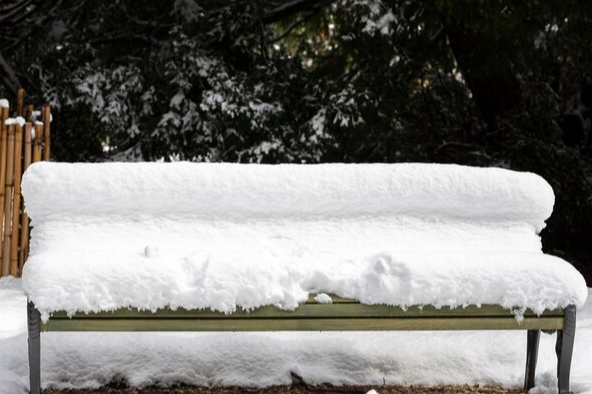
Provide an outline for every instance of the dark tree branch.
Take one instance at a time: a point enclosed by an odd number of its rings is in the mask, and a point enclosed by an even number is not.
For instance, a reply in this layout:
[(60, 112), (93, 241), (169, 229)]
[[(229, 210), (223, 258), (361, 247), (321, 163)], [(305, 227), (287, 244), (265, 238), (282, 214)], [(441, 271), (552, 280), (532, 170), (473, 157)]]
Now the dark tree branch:
[(336, 0), (294, 0), (276, 8), (265, 12), (262, 18), (263, 24), (269, 24), (274, 23), (298, 13), (308, 11), (317, 11), (323, 7), (335, 1)]
[(43, 25), (48, 18), (53, 15), (54, 12), (59, 8), (63, 1), (64, 0), (58, 0), (52, 7), (49, 11), (44, 13), (42, 17), (36, 21), (35, 25), (28, 24), (27, 27), (21, 35), (20, 37), (13, 41), (13, 43), (6, 47), (4, 51), (9, 52), (15, 48), (19, 45), (27, 38), (31, 35), (36, 28)]
[(15, 10), (22, 9), (23, 5), (25, 7), (30, 3), (36, 0), (23, 0), (9, 1), (3, 0), (5, 1), (0, 1), (0, 4), (8, 3), (8, 4), (0, 6), (0, 12), (1, 12), (3, 16), (6, 16), (8, 12), (9, 13), (13, 12)]
[[(11, 94), (16, 94), (18, 88), (22, 86), (17, 73), (11, 63), (5, 55), (30, 35), (34, 28), (30, 19), (47, 0), (0, 0), (0, 82)], [(62, 3), (62, 0), (54, 1), (54, 6), (40, 19), (41, 23)]]
[(274, 38), (271, 43), (274, 43), (280, 41), (288, 36), (295, 28), (311, 19), (313, 16), (317, 14), (318, 10), (316, 10), (301, 19), (298, 20), (291, 24), (286, 30), (286, 31), (279, 36)]
[(0, 81), (5, 87), (9, 91), (16, 96), (17, 91), (20, 86), (20, 84), (15, 72), (10, 64), (6, 61), (1, 52), (0, 53)]
[(119, 34), (107, 35), (93, 39), (88, 41), (91, 44), (104, 44), (124, 40), (136, 41), (140, 41), (156, 46), (161, 46), (162, 42), (154, 38), (142, 34), (118, 33)]
[[(267, 40), (265, 28), (265, 24), (263, 22), (261, 18), (259, 18), (258, 21), (259, 27), (260, 49), (265, 58), (268, 58), (267, 47)], [(258, 16), (260, 14), (258, 10), (258, 8), (256, 2), (252, 1), (252, 5), (255, 12)]]
[(39, 0), (23, 0), (15, 2), (12, 6), (3, 9), (0, 17), (0, 21), (3, 24), (18, 24), (18, 21), (15, 21), (15, 19), (22, 14), (29, 14), (32, 10), (27, 10), (28, 7), (36, 8), (41, 1)]

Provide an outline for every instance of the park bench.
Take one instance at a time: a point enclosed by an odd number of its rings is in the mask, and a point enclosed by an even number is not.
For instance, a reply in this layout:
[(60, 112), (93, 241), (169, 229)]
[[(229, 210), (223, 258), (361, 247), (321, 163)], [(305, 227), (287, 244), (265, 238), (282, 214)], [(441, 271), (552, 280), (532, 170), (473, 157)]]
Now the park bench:
[[(240, 306), (229, 313), (203, 308), (186, 308), (177, 304), (172, 307), (160, 303), (157, 307), (143, 308), (132, 303), (115, 308), (109, 307), (105, 310), (68, 311), (58, 302), (56, 308), (38, 307), (36, 299), (42, 290), (32, 289), (33, 278), (28, 278), (28, 268), (32, 271), (43, 264), (40, 253), (40, 262), (30, 260), (25, 267), (24, 286), (30, 297), (28, 305), (30, 383), (31, 393), (41, 393), (40, 369), (41, 332), (69, 331), (321, 331), (470, 330), (525, 330), (527, 335), (526, 364), (524, 386), (526, 391), (535, 386), (535, 372), (540, 332), (557, 332), (557, 370), (559, 394), (570, 393), (569, 381), (576, 322), (576, 305), (534, 311), (524, 307), (519, 317), (506, 305), (486, 304), (478, 305), (472, 304), (459, 306), (405, 305), (364, 304), (354, 299), (332, 295), (329, 303), (325, 297), (316, 297), (312, 294), (294, 310), (284, 310), (272, 305), (245, 308)], [(77, 172), (76, 167), (55, 167), (64, 165), (55, 164), (47, 166), (33, 165), (31, 173), (25, 175), (23, 191), (33, 226), (31, 250), (31, 259), (35, 258), (37, 224), (41, 232), (47, 231), (52, 222), (59, 220), (57, 205), (83, 200), (86, 190), (77, 190), (70, 172)], [(65, 202), (51, 200), (49, 184), (57, 196), (80, 194)], [(60, 193), (59, 182), (51, 177), (52, 171), (57, 172), (56, 179), (63, 179), (68, 192)], [(137, 200), (135, 207), (127, 206), (138, 214), (149, 206)], [(113, 201), (121, 197), (106, 190), (101, 198)], [(170, 197), (172, 205), (178, 203), (177, 199), (187, 197)], [(94, 182), (101, 183), (100, 173), (96, 172)], [(221, 200), (221, 211), (227, 208)], [(110, 183), (119, 183), (110, 176)], [(140, 182), (135, 187), (143, 188)]]

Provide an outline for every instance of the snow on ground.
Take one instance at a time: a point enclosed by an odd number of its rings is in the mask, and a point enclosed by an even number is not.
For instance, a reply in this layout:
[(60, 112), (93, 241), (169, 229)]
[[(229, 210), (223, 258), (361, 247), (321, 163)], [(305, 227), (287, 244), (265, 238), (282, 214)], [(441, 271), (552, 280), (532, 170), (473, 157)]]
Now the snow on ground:
[[(418, 384), (427, 385), (465, 383), (501, 386), (507, 388), (520, 388), (523, 382), (526, 345), (526, 333), (509, 331), (477, 331), (473, 332), (305, 333), (42, 333), (42, 379), (44, 387), (95, 387), (114, 379), (124, 379), (134, 386), (180, 382), (197, 385), (226, 385), (259, 386), (291, 384), (290, 371), (298, 372), (309, 383), (330, 382), (336, 384)], [(18, 394), (27, 392), (26, 301), (18, 279), (2, 278), (0, 282), (0, 394)], [(575, 393), (592, 394), (592, 297), (588, 297), (586, 305), (579, 311), (571, 383)], [(532, 392), (538, 394), (556, 392), (554, 335), (542, 334), (536, 385)]]

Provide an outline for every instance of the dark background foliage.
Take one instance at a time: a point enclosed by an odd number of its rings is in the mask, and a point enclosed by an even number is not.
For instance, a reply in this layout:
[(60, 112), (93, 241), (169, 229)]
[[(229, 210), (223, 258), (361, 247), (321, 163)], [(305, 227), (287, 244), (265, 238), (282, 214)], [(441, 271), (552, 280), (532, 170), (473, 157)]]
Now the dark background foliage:
[(193, 1), (116, 0), (103, 2), (88, 0), (0, 0), (0, 95), (13, 97), (18, 85), (25, 87), (34, 101), (51, 103), (54, 112), (53, 159), (63, 161), (151, 160), (237, 161), (244, 162), (435, 162), (502, 167), (539, 173), (552, 185), (556, 195), (555, 211), (542, 235), (545, 251), (569, 259), (592, 283), (592, 136), (592, 2), (565, 0), (534, 1), (486, 0), (431, 1), (389, 0)]

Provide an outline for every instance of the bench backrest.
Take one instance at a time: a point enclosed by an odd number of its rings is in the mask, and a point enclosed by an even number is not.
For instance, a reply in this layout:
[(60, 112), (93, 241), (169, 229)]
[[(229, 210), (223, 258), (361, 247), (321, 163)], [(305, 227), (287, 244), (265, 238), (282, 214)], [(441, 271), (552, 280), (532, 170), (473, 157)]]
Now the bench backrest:
[(490, 220), (522, 222), (530, 224), (538, 231), (544, 227), (544, 221), (551, 215), (554, 199), (552, 188), (540, 177), (531, 173), (522, 173), (496, 168), (475, 168), (452, 165), (408, 164), (379, 164), (355, 165), (341, 164), (319, 165), (256, 165), (193, 163), (116, 163), (92, 164), (40, 163), (32, 166), (23, 180), (23, 190), (27, 203), (27, 210), (34, 219), (55, 215), (135, 215), (190, 214), (198, 216), (219, 218), (292, 216), (307, 217), (339, 217), (369, 215), (405, 215), (425, 218)]
[[(517, 251), (541, 251), (538, 233), (551, 213), (554, 200), (552, 188), (536, 174), (514, 172), (496, 168), (473, 168), (451, 165), (407, 164), (377, 164), (359, 165), (339, 164), (317, 165), (256, 165), (192, 163), (130, 163), (85, 164), (41, 163), (32, 165), (24, 177), (22, 189), (32, 224), (40, 232), (44, 225), (60, 223), (64, 237), (59, 243), (69, 248), (67, 232), (87, 228), (89, 221), (100, 223), (96, 233), (104, 232), (103, 238), (90, 237), (87, 247), (96, 248), (95, 241), (107, 249), (111, 232), (109, 226), (124, 226), (143, 221), (143, 231), (152, 225), (157, 233), (162, 220), (178, 221), (180, 226), (189, 226), (187, 238), (219, 235), (215, 243), (222, 249), (239, 236), (257, 243), (264, 237), (267, 243), (288, 243), (296, 238), (308, 248), (324, 248), (323, 240), (337, 248), (338, 243), (368, 245), (390, 250)], [(224, 234), (225, 229), (215, 223), (230, 222), (245, 225), (243, 233)], [(129, 244), (136, 248), (151, 242), (129, 233)], [(181, 242), (161, 234), (163, 244)], [(193, 232), (193, 228), (201, 226), (203, 231)], [(282, 240), (270, 233), (285, 235)]]

